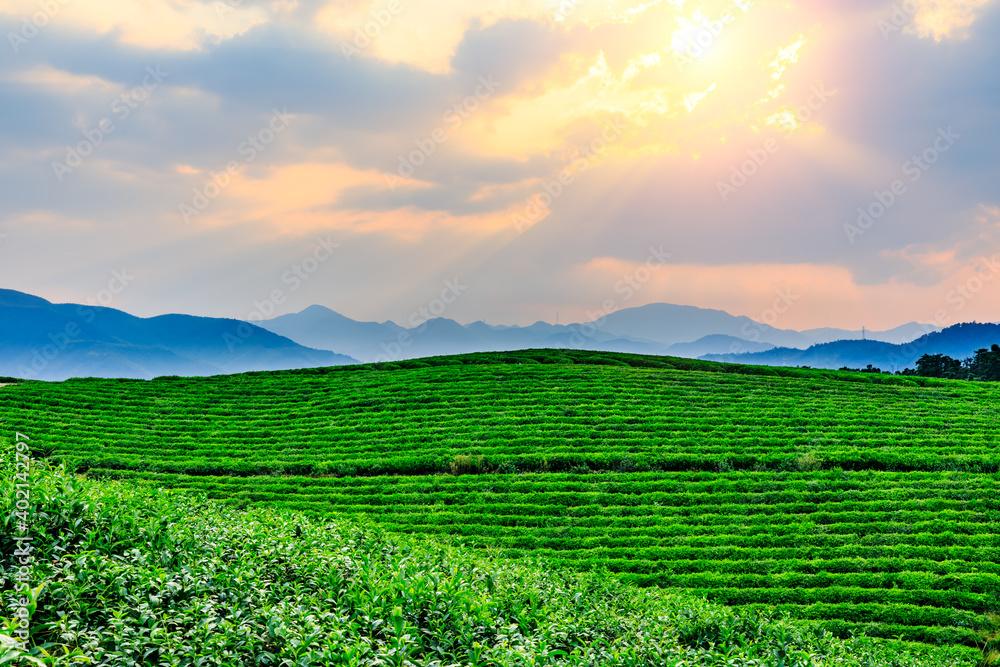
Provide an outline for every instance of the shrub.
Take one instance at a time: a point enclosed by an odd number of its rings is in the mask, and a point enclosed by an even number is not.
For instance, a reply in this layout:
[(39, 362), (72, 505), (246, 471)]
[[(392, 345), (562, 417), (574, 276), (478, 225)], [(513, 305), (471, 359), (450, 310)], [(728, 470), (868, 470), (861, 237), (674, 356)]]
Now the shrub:
[(484, 470), (484, 456), (456, 455), (449, 464), (449, 469), (452, 475), (476, 474)]

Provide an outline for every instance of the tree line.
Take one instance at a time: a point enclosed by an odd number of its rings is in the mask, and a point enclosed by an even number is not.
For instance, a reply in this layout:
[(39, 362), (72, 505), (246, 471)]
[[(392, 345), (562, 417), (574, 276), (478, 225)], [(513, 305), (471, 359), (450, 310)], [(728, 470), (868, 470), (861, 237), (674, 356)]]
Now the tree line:
[[(1000, 345), (994, 343), (989, 349), (983, 348), (976, 351), (972, 357), (961, 360), (942, 354), (925, 354), (917, 360), (915, 368), (908, 368), (898, 372), (897, 375), (983, 381), (1000, 381)], [(866, 368), (858, 369), (843, 367), (839, 370), (875, 373), (889, 373), (869, 364)]]

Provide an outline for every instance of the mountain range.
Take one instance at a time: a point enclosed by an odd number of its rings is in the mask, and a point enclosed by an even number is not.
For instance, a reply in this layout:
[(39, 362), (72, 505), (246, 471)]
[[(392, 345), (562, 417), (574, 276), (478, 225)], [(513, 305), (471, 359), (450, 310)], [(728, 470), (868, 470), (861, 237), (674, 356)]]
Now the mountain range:
[(912, 366), (923, 353), (936, 353), (963, 358), (1000, 340), (1000, 325), (971, 323), (945, 328), (913, 322), (887, 331), (874, 332), (824, 328), (800, 331), (783, 329), (718, 310), (659, 303), (616, 311), (588, 323), (556, 324), (540, 321), (528, 326), (491, 325), (481, 321), (463, 325), (451, 319), (434, 318), (407, 328), (392, 322), (359, 322), (320, 305), (268, 320), (253, 322), (175, 314), (142, 319), (112, 308), (75, 304), (55, 304), (35, 296), (0, 288), (0, 376), (53, 380), (84, 376), (148, 378), (164, 375), (205, 375), (337, 365), (363, 362), (392, 361), (438, 355), (537, 348), (571, 348), (688, 357), (740, 363), (828, 368), (876, 366), (890, 371)]
[(162, 375), (202, 376), (260, 370), (277, 370), (356, 363), (355, 359), (326, 350), (309, 349), (274, 333), (238, 320), (175, 315), (140, 318), (112, 308), (74, 304), (54, 304), (44, 299), (12, 290), (0, 289), (0, 375), (30, 379), (55, 380), (87, 376), (137, 378), (150, 378)]
[[(862, 332), (828, 328), (799, 331), (781, 329), (718, 310), (660, 303), (616, 311), (592, 322), (561, 325), (539, 322), (526, 327), (490, 325), (480, 321), (464, 325), (449, 319), (435, 318), (408, 329), (391, 322), (358, 322), (323, 306), (312, 306), (300, 312), (256, 322), (259, 326), (309, 347), (339, 351), (365, 362), (390, 361), (427, 356), (484, 351), (505, 351), (529, 348), (577, 348), (696, 358), (704, 355), (763, 352), (777, 347), (804, 349), (816, 344), (862, 337)], [(908, 342), (928, 332), (940, 328), (914, 322), (888, 331), (867, 333), (867, 337), (895, 344)]]

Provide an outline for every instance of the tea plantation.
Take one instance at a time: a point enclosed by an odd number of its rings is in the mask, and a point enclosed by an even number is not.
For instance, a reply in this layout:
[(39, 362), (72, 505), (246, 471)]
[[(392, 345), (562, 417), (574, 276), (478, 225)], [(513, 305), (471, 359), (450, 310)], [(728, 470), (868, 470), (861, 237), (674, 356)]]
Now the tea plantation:
[[(242, 511), (202, 497), (167, 491), (154, 492), (122, 483), (85, 481), (65, 472), (37, 465), (29, 475), (30, 501), (19, 494), (12, 446), (0, 446), (0, 553), (8, 563), (16, 547), (11, 536), (21, 532), (12, 519), (23, 510), (34, 542), (29, 566), (4, 567), (0, 590), (0, 665), (98, 665), (102, 666), (173, 665), (208, 667), (262, 666), (407, 667), (523, 667), (543, 665), (558, 667), (956, 667), (974, 663), (974, 656), (956, 647), (930, 647), (866, 638), (840, 640), (811, 624), (734, 611), (684, 595), (628, 586), (600, 573), (580, 574), (535, 563), (491, 558), (462, 546), (390, 534), (364, 522), (310, 519), (300, 514), (266, 507)], [(31, 634), (26, 647), (12, 639), (20, 631)], [(28, 610), (23, 625), (10, 609)]]
[(621, 354), (539, 350), (514, 353), (469, 355), (385, 364), (195, 379), (163, 377), (153, 381), (75, 380), (57, 384), (26, 382), (0, 388), (1, 427), (30, 435), (36, 455), (47, 455), (95, 478), (117, 477), (144, 486), (195, 490), (239, 508), (297, 510), (321, 518), (356, 519), (396, 533), (462, 537), (468, 543), (514, 559), (542, 556), (547, 566), (613, 572), (620, 580), (731, 605), (742, 615), (775, 608), (789, 617), (814, 621), (843, 638), (855, 633), (951, 647), (974, 656), (992, 640), (1000, 598), (1000, 389), (997, 385), (828, 371), (760, 368)]

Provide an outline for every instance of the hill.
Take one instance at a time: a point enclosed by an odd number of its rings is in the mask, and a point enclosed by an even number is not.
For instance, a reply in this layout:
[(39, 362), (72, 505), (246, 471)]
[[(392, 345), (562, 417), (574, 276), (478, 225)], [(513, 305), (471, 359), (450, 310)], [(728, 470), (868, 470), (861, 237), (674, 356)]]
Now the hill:
[(309, 349), (264, 329), (240, 321), (179, 315), (139, 318), (115, 309), (77, 304), (53, 304), (46, 300), (11, 290), (0, 290), (0, 375), (54, 381), (75, 377), (104, 377), (149, 378), (162, 375), (198, 376), (259, 370), (276, 370), (355, 363), (355, 359), (325, 350)]
[(363, 518), (393, 532), (459, 536), (508, 556), (541, 555), (554, 565), (586, 570), (606, 568), (625, 582), (701, 595), (748, 612), (774, 607), (796, 618), (815, 620), (842, 637), (852, 632), (938, 644), (976, 645), (1000, 594), (1000, 442), (992, 410), (1000, 394), (997, 385), (841, 372), (738, 366), (683, 359), (558, 350), (540, 350), (501, 354), (481, 354), (384, 364), (191, 379), (161, 378), (151, 381), (73, 380), (58, 384), (30, 382), (0, 388), (0, 414), (9, 429), (30, 435), (41, 451), (95, 477), (119, 477), (143, 485), (194, 489), (241, 506), (271, 505), (322, 516)]
[(887, 371), (901, 370), (915, 365), (916, 360), (925, 354), (943, 354), (960, 359), (971, 357), (977, 349), (988, 348), (995, 343), (1000, 343), (1000, 324), (982, 323), (961, 323), (939, 331), (926, 334), (907, 344), (897, 345), (871, 340), (844, 340), (812, 346), (804, 350), (784, 348), (777, 348), (765, 351), (736, 354), (709, 354), (702, 357), (707, 360), (746, 364), (755, 364), (773, 366), (805, 366), (830, 369), (843, 367), (862, 368), (869, 364)]
[(0, 663), (45, 665), (70, 664), (129, 665), (176, 664), (223, 665), (473, 665), (491, 667), (518, 665), (657, 667), (661, 665), (780, 664), (789, 667), (959, 667), (970, 663), (968, 653), (859, 638), (841, 641), (805, 623), (737, 613), (691, 597), (629, 587), (599, 573), (583, 575), (544, 567), (544, 563), (495, 559), (462, 547), (391, 535), (372, 525), (343, 521), (316, 521), (295, 513), (263, 509), (240, 512), (207, 499), (168, 492), (150, 493), (120, 484), (88, 482), (51, 468), (37, 467), (30, 476), (30, 532), (18, 531), (13, 520), (18, 502), (14, 448), (5, 443), (0, 471), (0, 554), (8, 564), (19, 545), (14, 535), (32, 537), (33, 549), (19, 578), (31, 592), (23, 600), (5, 585), (0, 591), (3, 609), (31, 610), (29, 656), (0, 629)]

